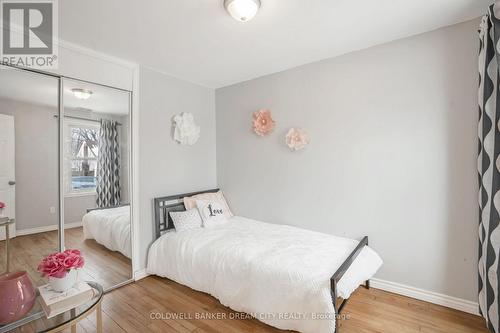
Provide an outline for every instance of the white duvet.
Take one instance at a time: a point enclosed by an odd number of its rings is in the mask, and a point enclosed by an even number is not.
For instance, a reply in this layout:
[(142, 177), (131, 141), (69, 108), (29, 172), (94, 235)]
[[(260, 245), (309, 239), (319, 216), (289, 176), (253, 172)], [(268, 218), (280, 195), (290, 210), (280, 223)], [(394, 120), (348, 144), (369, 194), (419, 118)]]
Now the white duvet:
[(91, 211), (85, 215), (82, 220), (84, 239), (93, 239), (98, 243), (113, 251), (118, 251), (128, 258), (131, 258), (131, 239), (130, 216), (130, 206), (117, 207), (119, 208), (95, 210)]
[[(268, 324), (281, 329), (288, 329), (308, 333), (335, 332), (335, 319), (330, 290), (330, 278), (357, 245), (358, 241), (333, 236), (284, 225), (269, 224), (236, 216), (230, 219), (230, 223), (210, 228), (203, 228), (178, 232), (168, 232), (154, 242), (149, 251), (147, 269), (149, 273), (165, 277), (197, 290), (208, 293), (219, 299), (222, 304), (238, 311), (247, 313)], [(371, 248), (365, 247), (338, 284), (338, 296), (347, 299), (357, 287), (375, 274), (382, 264), (382, 260)]]

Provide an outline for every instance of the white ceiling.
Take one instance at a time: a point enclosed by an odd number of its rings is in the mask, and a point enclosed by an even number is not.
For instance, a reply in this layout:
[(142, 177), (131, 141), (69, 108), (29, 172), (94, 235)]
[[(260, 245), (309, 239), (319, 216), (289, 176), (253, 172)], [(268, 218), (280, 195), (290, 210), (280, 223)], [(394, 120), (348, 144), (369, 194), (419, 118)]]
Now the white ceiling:
[(252, 21), (245, 23), (236, 22), (223, 9), (223, 0), (86, 0), (82, 1), (59, 1), (59, 28), (60, 38), (103, 52), (136, 62), (179, 78), (209, 87), (217, 88), (297, 66), (420, 33), (474, 18), (484, 14), (491, 0), (262, 0), (261, 10)]
[[(58, 88), (59, 82), (56, 78), (13, 69), (8, 67), (1, 66), (0, 69), (0, 98), (20, 101), (29, 103), (53, 107), (57, 113), (58, 99)], [(83, 109), (94, 112), (115, 115), (124, 115), (128, 114), (129, 106), (129, 93), (122, 91), (101, 86), (73, 80), (65, 79), (64, 84), (64, 107), (70, 109)], [(93, 92), (92, 96), (87, 100), (82, 100), (75, 98), (71, 90), (74, 88), (87, 89)]]

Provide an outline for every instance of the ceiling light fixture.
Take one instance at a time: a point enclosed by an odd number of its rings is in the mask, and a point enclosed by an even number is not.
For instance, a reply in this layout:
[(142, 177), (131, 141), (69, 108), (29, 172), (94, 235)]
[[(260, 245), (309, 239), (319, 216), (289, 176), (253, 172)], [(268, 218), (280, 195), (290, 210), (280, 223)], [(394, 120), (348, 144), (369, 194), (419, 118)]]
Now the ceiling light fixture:
[(259, 9), (261, 4), (260, 0), (224, 0), (224, 6), (231, 16), (235, 19), (239, 21), (244, 22), (251, 20), (257, 13)]
[(77, 99), (86, 100), (90, 98), (93, 93), (91, 90), (85, 89), (75, 88), (70, 90), (72, 91), (72, 92)]

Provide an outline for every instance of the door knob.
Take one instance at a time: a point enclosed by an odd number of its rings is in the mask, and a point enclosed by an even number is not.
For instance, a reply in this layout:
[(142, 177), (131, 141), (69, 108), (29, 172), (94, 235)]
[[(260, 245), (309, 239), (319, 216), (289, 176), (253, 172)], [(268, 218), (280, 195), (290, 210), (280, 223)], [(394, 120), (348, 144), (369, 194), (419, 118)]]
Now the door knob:
[(14, 181), (10, 181), (9, 180), (8, 185), (12, 186), (16, 184), (16, 182)]

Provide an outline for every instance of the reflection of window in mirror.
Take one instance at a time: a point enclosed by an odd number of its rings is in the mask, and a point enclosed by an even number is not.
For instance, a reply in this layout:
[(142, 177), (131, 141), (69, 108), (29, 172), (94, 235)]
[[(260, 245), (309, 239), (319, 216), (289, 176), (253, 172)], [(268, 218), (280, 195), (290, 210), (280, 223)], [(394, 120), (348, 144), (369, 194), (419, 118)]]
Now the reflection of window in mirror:
[(66, 172), (66, 182), (67, 186), (66, 195), (96, 194), (96, 179), (98, 160), (98, 139), (100, 127), (99, 123), (96, 123), (71, 121), (66, 123), (66, 128), (68, 147), (66, 150), (68, 165), (68, 172)]
[[(64, 244), (66, 248), (80, 250), (85, 259), (85, 265), (79, 272), (79, 278), (86, 281), (95, 281), (107, 289), (130, 280), (132, 276), (132, 264), (131, 223), (129, 186), (130, 156), (130, 96), (129, 92), (70, 79), (63, 79), (64, 104), (63, 113), (63, 149), (64, 221), (66, 228), (64, 234)], [(86, 98), (74, 92), (90, 91)]]

